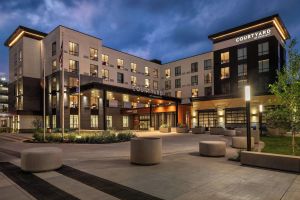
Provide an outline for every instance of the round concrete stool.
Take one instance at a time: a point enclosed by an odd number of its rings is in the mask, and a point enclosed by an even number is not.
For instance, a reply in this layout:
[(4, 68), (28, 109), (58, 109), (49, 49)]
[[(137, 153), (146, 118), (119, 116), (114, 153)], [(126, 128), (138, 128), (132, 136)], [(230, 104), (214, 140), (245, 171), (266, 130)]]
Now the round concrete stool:
[[(235, 148), (242, 149), (246, 149), (247, 147), (247, 137), (239, 136), (234, 136), (236, 137), (232, 137), (232, 147)], [(251, 148), (254, 148), (254, 139), (255, 138), (251, 137)]]
[(34, 172), (50, 171), (53, 170), (60, 168), (62, 165), (62, 150), (58, 148), (54, 147), (42, 147), (38, 148), (32, 148), (26, 149), (21, 152), (21, 168), (23, 171)]
[(236, 131), (234, 130), (225, 130), (224, 132), (224, 136), (235, 136), (236, 135)]
[(151, 165), (158, 164), (161, 162), (162, 156), (162, 140), (161, 138), (151, 137), (136, 137), (138, 138), (133, 138), (131, 139), (130, 148), (130, 157), (131, 163), (135, 164), (144, 165)]
[(226, 152), (226, 143), (222, 141), (203, 141), (199, 142), (199, 149), (200, 155), (207, 156), (216, 157), (225, 156)]

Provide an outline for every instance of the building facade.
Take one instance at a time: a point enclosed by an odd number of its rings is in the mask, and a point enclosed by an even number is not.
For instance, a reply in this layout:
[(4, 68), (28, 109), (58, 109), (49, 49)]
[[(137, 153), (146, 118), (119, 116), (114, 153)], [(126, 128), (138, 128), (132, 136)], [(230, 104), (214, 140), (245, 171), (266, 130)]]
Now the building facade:
[(1, 132), (6, 132), (7, 130), (10, 126), (10, 115), (8, 111), (8, 80), (7, 76), (3, 73), (0, 73), (0, 128)]
[[(276, 70), (281, 68), (285, 60), (285, 53), (284, 44), (289, 35), (277, 14), (269, 17), (209, 36), (213, 43), (213, 48), (211, 52), (204, 53), (163, 64), (158, 60), (148, 60), (105, 46), (100, 38), (85, 34), (63, 26), (59, 26), (49, 33), (44, 33), (21, 26), (8, 38), (5, 44), (9, 47), (9, 110), (15, 117), (12, 123), (22, 131), (32, 131), (32, 120), (41, 119), (44, 111), (43, 105), (45, 101), (46, 124), (49, 129), (61, 128), (63, 122), (65, 128), (100, 129), (114, 128), (119, 129), (158, 129), (160, 125), (165, 124), (174, 127), (180, 122), (191, 126), (201, 125), (207, 127), (218, 126), (235, 127), (244, 125), (244, 104), (242, 100), (244, 84), (249, 84), (255, 89), (253, 95), (254, 101), (253, 108), (258, 104), (264, 104), (272, 97), (268, 92), (267, 85), (275, 81)], [(255, 126), (256, 121), (251, 119)]]

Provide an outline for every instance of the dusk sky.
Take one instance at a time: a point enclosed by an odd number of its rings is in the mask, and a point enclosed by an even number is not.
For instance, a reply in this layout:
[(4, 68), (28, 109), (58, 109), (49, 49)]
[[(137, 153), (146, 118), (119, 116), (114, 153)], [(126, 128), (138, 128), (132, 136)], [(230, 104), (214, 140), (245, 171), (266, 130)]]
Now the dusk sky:
[[(278, 13), (282, 19), (292, 37), (299, 39), (300, 27), (300, 16), (299, 12), (300, 4), (300, 0), (268, 0), (264, 1), (260, 0), (211, 0), (209, 1), (191, 0), (76, 0), (72, 1), (68, 0), (64, 1), (54, 0), (10, 0), (8, 1), (0, 0), (0, 71), (8, 73), (8, 48), (3, 45), (4, 42), (15, 29), (20, 25), (26, 26), (44, 32), (49, 32), (58, 25), (63, 25), (95, 36), (103, 39), (104, 45), (118, 49), (148, 59), (156, 58), (166, 62), (207, 51), (211, 51), (211, 41), (206, 37), (211, 34), (246, 23), (267, 16)], [(300, 48), (299, 43), (296, 47)]]

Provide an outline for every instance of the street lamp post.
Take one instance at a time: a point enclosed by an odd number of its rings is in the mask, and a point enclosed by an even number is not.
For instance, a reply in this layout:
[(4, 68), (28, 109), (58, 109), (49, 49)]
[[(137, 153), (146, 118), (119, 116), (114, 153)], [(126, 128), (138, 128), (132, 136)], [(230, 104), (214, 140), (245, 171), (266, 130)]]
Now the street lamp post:
[(251, 137), (250, 120), (250, 102), (251, 98), (250, 85), (246, 85), (245, 88), (245, 93), (246, 109), (246, 123), (247, 129), (246, 127), (247, 133), (247, 151), (251, 151)]
[(263, 106), (261, 103), (259, 106), (259, 124), (260, 136), (262, 136), (262, 120)]

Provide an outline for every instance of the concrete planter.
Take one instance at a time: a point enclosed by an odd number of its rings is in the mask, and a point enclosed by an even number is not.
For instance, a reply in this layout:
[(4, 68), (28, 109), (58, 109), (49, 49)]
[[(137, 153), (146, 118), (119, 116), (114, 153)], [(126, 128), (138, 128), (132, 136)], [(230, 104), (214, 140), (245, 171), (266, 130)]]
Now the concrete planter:
[(136, 137), (138, 138), (133, 138), (131, 139), (130, 148), (130, 159), (131, 163), (135, 164), (144, 165), (152, 165), (160, 163), (162, 158), (162, 139), (157, 137)]
[(180, 127), (176, 127), (176, 133), (188, 133), (189, 131), (187, 127), (182, 128)]
[(195, 134), (204, 134), (205, 132), (205, 127), (198, 127), (196, 128), (192, 128), (192, 133)]
[(224, 130), (226, 130), (222, 127), (211, 127), (210, 130), (210, 134), (215, 135), (224, 135)]
[(236, 136), (236, 131), (234, 130), (224, 130), (224, 136)]
[[(251, 137), (255, 138), (254, 139), (254, 143), (257, 144), (259, 143), (260, 139), (260, 135), (258, 130), (251, 130)], [(246, 137), (247, 135), (245, 131), (236, 131), (236, 136), (241, 136)]]
[(272, 169), (288, 171), (293, 172), (300, 172), (300, 157), (296, 156), (282, 155), (269, 153), (253, 152), (246, 151), (242, 151), (241, 154), (241, 164), (246, 165), (260, 167)]
[[(232, 137), (232, 147), (234, 148), (243, 149), (247, 149), (247, 138), (242, 136), (236, 136)], [(251, 149), (254, 148), (254, 139), (255, 138), (251, 137)]]
[(171, 128), (170, 127), (164, 128), (165, 127), (161, 127), (160, 126), (159, 131), (163, 133), (167, 133), (171, 132)]
[(201, 141), (199, 144), (199, 149), (200, 155), (204, 156), (217, 157), (225, 156), (226, 152), (226, 143), (222, 141)]

